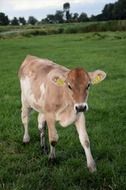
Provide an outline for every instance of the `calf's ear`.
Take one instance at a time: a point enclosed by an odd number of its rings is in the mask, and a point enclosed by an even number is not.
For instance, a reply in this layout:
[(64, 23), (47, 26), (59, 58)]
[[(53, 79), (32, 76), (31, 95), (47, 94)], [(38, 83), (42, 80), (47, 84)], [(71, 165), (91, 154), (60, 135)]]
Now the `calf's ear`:
[(61, 87), (65, 85), (65, 76), (61, 73), (58, 71), (59, 72), (55, 71), (51, 71), (53, 72), (49, 73), (49, 78), (51, 82), (57, 86)]
[(97, 71), (91, 72), (88, 73), (91, 80), (91, 83), (94, 84), (92, 85), (97, 84), (104, 80), (106, 76), (106, 73), (105, 72), (100, 70), (95, 70)]
[(65, 82), (65, 80), (63, 78), (58, 76), (54, 76), (51, 80), (56, 86), (60, 86), (60, 87), (64, 86)]

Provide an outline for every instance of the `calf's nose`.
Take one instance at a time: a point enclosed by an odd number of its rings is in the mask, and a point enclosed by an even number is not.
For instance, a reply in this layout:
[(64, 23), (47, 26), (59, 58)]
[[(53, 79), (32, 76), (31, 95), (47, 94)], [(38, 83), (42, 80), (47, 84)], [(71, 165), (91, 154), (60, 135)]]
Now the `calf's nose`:
[(74, 108), (76, 112), (76, 113), (83, 112), (84, 112), (88, 110), (88, 104), (87, 103), (83, 103), (81, 104), (76, 104), (75, 103)]

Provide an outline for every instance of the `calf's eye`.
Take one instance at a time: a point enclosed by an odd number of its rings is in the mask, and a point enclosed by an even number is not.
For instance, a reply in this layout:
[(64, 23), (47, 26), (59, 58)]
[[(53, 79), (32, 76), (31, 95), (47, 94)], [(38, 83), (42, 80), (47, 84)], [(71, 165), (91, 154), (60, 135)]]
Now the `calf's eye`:
[(86, 90), (88, 90), (90, 86), (90, 82), (86, 88)]
[(68, 88), (71, 90), (72, 90), (72, 86), (71, 88), (70, 84), (68, 84)]

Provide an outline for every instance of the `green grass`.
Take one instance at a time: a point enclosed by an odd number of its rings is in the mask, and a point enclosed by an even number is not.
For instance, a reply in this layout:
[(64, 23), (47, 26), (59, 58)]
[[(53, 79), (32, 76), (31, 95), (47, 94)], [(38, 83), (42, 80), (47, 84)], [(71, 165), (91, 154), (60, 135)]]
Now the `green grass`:
[[(122, 33), (118, 32), (114, 33), (106, 32), (108, 33), (98, 33), (66, 35), (56, 35), (28, 38), (0, 40), (0, 190), (126, 190), (126, 185), (126, 104), (126, 44), (126, 33)], [(64, 129), (57, 125), (57, 129), (59, 134), (59, 141), (56, 147), (57, 162), (54, 166), (48, 164), (48, 157), (41, 154), (39, 142), (39, 135), (37, 127), (37, 114), (32, 112), (30, 122), (30, 131), (31, 141), (29, 145), (25, 146), (22, 143), (23, 130), (20, 117), (20, 111), (21, 107), (20, 98), (20, 89), (17, 74), (19, 66), (27, 54), (32, 54), (41, 57), (45, 57), (70, 68), (78, 67), (83, 67), (89, 71), (100, 69), (104, 70), (107, 74), (107, 79), (100, 84), (92, 87), (89, 97), (89, 111), (86, 115), (88, 133), (91, 143), (92, 152), (96, 161), (97, 167), (97, 172), (93, 174), (89, 173), (86, 167), (86, 161), (84, 153), (79, 141), (74, 125)]]

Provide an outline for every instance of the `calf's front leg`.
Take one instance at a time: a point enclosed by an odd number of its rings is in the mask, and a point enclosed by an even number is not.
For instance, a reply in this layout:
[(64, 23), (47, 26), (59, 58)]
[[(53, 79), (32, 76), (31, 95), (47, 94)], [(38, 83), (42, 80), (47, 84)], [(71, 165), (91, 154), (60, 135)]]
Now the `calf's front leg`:
[(50, 114), (46, 115), (46, 120), (48, 128), (48, 132), (50, 147), (49, 160), (53, 161), (53, 159), (54, 161), (56, 157), (55, 150), (55, 145), (56, 145), (58, 140), (58, 136), (57, 131), (55, 127), (55, 120), (53, 114)]
[(88, 167), (90, 172), (92, 172), (96, 171), (96, 167), (95, 162), (92, 156), (90, 147), (90, 143), (88, 135), (86, 130), (85, 121), (85, 117), (83, 113), (79, 116), (79, 117), (77, 121), (75, 123), (76, 128), (79, 135), (80, 142), (82, 146), (84, 149), (87, 161), (87, 167)]

